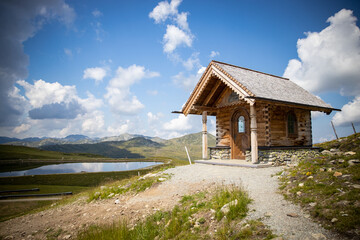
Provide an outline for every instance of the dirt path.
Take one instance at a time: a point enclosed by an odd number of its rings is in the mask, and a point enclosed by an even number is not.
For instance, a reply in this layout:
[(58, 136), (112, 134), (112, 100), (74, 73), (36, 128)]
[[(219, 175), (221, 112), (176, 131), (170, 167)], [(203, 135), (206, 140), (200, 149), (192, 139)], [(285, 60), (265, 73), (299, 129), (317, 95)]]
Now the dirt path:
[[(277, 179), (271, 175), (281, 170), (281, 167), (257, 169), (229, 167), (196, 164), (189, 166), (184, 166), (166, 170), (166, 173), (174, 174), (171, 179), (136, 195), (127, 195), (119, 198), (121, 204), (114, 204), (115, 199), (104, 200), (88, 203), (83, 198), (70, 204), (38, 213), (24, 216), (0, 223), (0, 235), (6, 236), (10, 239), (44, 239), (48, 236), (54, 236), (58, 235), (58, 239), (68, 239), (75, 238), (77, 231), (93, 224), (103, 224), (118, 221), (121, 217), (125, 217), (133, 224), (159, 209), (169, 210), (180, 200), (181, 196), (205, 189), (216, 184), (242, 184), (254, 200), (250, 208), (255, 210), (250, 212), (249, 218), (263, 218), (263, 222), (268, 225), (277, 234), (282, 236), (286, 239), (339, 239), (310, 220), (306, 214), (298, 207), (284, 200), (282, 196), (277, 193)], [(288, 213), (295, 213), (299, 216), (293, 217), (287, 216)]]

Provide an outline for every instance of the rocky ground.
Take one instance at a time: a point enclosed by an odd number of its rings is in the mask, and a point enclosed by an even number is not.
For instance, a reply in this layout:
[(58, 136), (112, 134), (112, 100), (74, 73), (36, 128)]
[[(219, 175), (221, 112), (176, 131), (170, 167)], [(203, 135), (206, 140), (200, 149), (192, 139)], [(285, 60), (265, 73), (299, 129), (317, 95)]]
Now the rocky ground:
[(81, 198), (72, 203), (50, 209), (37, 213), (24, 216), (0, 223), (0, 234), (5, 239), (74, 239), (79, 231), (91, 225), (106, 224), (118, 221), (121, 218), (127, 218), (130, 224), (134, 224), (159, 209), (164, 210), (171, 210), (183, 196), (207, 189), (217, 184), (228, 184), (243, 185), (253, 200), (251, 204), (248, 219), (260, 219), (276, 234), (285, 239), (342, 239), (322, 227), (318, 224), (312, 221), (309, 214), (305, 213), (300, 207), (285, 200), (282, 195), (278, 193), (278, 177), (273, 175), (282, 170), (282, 167), (262, 168), (258, 169), (194, 164), (165, 170), (165, 173), (170, 174), (171, 178), (166, 181), (154, 184), (151, 188), (137, 194), (129, 193), (108, 199), (87, 202), (88, 197)]

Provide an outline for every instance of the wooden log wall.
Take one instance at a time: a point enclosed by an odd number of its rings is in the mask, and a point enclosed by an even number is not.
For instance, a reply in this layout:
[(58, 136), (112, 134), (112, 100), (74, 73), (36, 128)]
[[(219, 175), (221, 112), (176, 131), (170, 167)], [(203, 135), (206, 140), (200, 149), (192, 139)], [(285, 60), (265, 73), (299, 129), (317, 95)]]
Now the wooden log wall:
[[(283, 106), (276, 106), (272, 105), (269, 112), (270, 122), (270, 135), (271, 146), (305, 146), (312, 145), (311, 126), (311, 112), (308, 110), (299, 109)], [(287, 114), (291, 111), (295, 114), (297, 122), (297, 136), (288, 136), (287, 129)]]
[[(309, 110), (297, 109), (285, 106), (277, 106), (264, 103), (256, 103), (257, 123), (257, 128), (258, 146), (305, 146), (312, 145), (311, 117), (311, 113)], [(234, 105), (220, 108), (217, 113), (216, 120), (216, 145), (221, 146), (231, 146), (231, 119), (234, 112), (238, 107), (245, 107), (249, 113), (249, 104), (239, 102), (237, 105)], [(297, 128), (298, 132), (297, 136), (288, 136), (287, 131), (287, 113), (292, 110), (297, 120)]]

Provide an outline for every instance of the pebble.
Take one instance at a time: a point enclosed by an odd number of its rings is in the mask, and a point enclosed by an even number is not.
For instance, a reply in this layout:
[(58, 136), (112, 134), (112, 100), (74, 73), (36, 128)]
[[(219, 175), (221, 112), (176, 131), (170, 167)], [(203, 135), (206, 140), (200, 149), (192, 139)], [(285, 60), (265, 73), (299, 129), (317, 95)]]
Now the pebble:
[(68, 239), (71, 239), (71, 235), (66, 235), (62, 238), (66, 240)]
[(332, 175), (335, 177), (343, 176), (342, 175), (342, 173), (340, 172), (336, 172)]
[(339, 220), (336, 218), (334, 218), (330, 221), (333, 223), (337, 222)]
[(120, 200), (118, 199), (116, 199), (114, 203), (116, 204), (120, 204)]
[(304, 186), (304, 183), (298, 183), (300, 184), (297, 186), (302, 187)]
[(360, 189), (360, 185), (358, 184), (355, 184), (351, 185), (353, 188)]
[(295, 213), (287, 213), (286, 215), (290, 217), (299, 217), (299, 215)]
[(312, 207), (314, 207), (318, 204), (314, 202), (312, 202), (308, 204)]

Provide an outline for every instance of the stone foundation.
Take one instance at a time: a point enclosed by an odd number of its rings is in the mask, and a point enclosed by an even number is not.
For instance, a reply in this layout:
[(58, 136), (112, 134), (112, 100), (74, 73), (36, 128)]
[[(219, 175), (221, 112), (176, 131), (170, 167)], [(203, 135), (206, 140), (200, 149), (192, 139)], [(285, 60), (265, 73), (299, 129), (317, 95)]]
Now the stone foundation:
[(210, 153), (209, 159), (216, 159), (229, 160), (231, 157), (231, 148), (226, 146), (218, 146), (216, 147), (209, 147)]
[[(258, 154), (258, 161), (262, 163), (274, 163), (274, 165), (281, 165), (290, 163), (291, 164), (296, 164), (301, 161), (307, 158), (312, 158), (316, 157), (320, 155), (320, 150), (316, 148), (302, 148), (290, 149), (292, 148), (284, 149), (279, 149), (273, 148), (275, 149), (259, 149)], [(251, 161), (251, 151), (247, 149), (246, 154), (246, 161), (252, 162)]]

